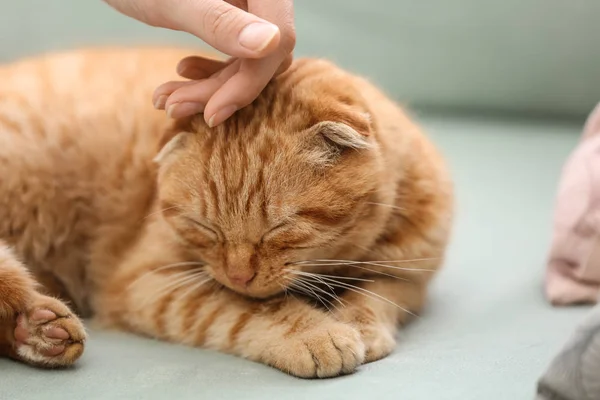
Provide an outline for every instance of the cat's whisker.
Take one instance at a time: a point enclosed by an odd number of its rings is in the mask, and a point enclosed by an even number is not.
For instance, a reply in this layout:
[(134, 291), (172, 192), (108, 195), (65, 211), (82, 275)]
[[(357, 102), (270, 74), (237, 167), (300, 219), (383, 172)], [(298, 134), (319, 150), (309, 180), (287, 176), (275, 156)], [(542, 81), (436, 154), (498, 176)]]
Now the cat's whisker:
[(151, 270), (146, 272), (137, 278), (128, 285), (128, 289), (134, 286), (144, 279), (156, 273), (169, 269), (173, 269), (184, 266), (203, 266), (206, 264), (202, 262), (196, 262), (193, 261), (189, 262), (182, 262), (165, 265)]
[[(336, 301), (341, 304), (339, 305), (345, 306), (345, 305), (341, 299), (336, 294), (332, 286), (328, 285), (326, 282), (318, 280), (318, 277), (317, 280), (318, 282), (326, 285), (331, 291), (332, 292), (329, 292), (325, 290), (305, 279), (298, 279), (298, 282), (299, 281), (330, 297), (335, 301)], [(336, 305), (331, 302), (329, 302), (329, 303), (339, 311), (339, 310)]]
[[(198, 290), (202, 287), (213, 280), (212, 278), (208, 278), (204, 280), (202, 280), (202, 281), (190, 284), (190, 286), (180, 297), (181, 299), (185, 299), (194, 292), (198, 291)], [(190, 326), (185, 333), (188, 334), (193, 328), (193, 326)]]
[(408, 263), (412, 262), (435, 261), (441, 259), (438, 257), (433, 257), (429, 258), (418, 258), (412, 259), (390, 260), (382, 260), (360, 261), (354, 260), (332, 259), (313, 259), (296, 261), (291, 263), (292, 264), (302, 263), (309, 262), (321, 262), (325, 263), (332, 262), (337, 263), (341, 262), (346, 263), (366, 263), (370, 262), (381, 263)]
[[(330, 291), (331, 289), (331, 293), (335, 294), (335, 291), (333, 287), (327, 283), (323, 281), (321, 281), (321, 283), (327, 286)], [(299, 272), (301, 271), (291, 270), (287, 270), (287, 271), (292, 273), (293, 275), (295, 272)], [(311, 275), (314, 276), (314, 275), (315, 274)], [(298, 275), (300, 274), (295, 274)]]
[[(351, 263), (350, 266), (361, 265), (365, 265), (381, 267), (387, 268), (395, 270), (405, 271), (420, 272), (435, 272), (435, 270), (433, 269), (415, 268), (410, 268), (394, 266), (380, 263), (376, 262), (360, 262), (356, 263)], [(423, 261), (425, 260), (421, 260), (419, 261)]]
[(197, 278), (204, 277), (205, 273), (202, 271), (183, 271), (166, 277), (165, 282), (167, 284), (159, 287), (158, 290), (153, 293), (153, 297), (158, 297), (164, 292), (168, 292), (172, 287), (177, 286), (177, 284), (189, 278)]
[(191, 284), (189, 288), (186, 291), (181, 294), (180, 298), (184, 299), (193, 292), (197, 291), (199, 289), (207, 283), (211, 281), (213, 279), (210, 277), (206, 277), (204, 280)]
[(366, 282), (374, 282), (374, 280), (361, 278), (352, 277), (340, 276), (323, 274), (315, 273), (311, 273), (303, 271), (293, 270), (286, 270), (286, 271), (296, 275), (307, 276), (328, 277), (330, 278), (346, 280), (352, 280)]
[(196, 275), (183, 278), (174, 283), (167, 289), (162, 290), (157, 293), (154, 293), (154, 298), (159, 298), (170, 292), (175, 292), (181, 290), (179, 289), (187, 288), (187, 290), (179, 295), (178, 298), (183, 299), (187, 297), (191, 293), (210, 281), (210, 279), (205, 279), (201, 281), (195, 282), (203, 277)]
[[(311, 284), (307, 278), (303, 278), (295, 280), (296, 283), (300, 282), (304, 285), (309, 285), (333, 298), (334, 300), (338, 302), (344, 307), (347, 305), (335, 294), (333, 287), (325, 282), (315, 279), (314, 283), (320, 283), (324, 284), (332, 290), (332, 292), (328, 292), (324, 290), (313, 284)], [(338, 307), (333, 304), (329, 301), (327, 302), (337, 309), (336, 310), (340, 311)], [(320, 296), (316, 295), (315, 291), (310, 291), (320, 300)], [(330, 311), (328, 307), (326, 307)]]
[(293, 282), (295, 283), (291, 283), (288, 289), (291, 292), (295, 292), (303, 296), (313, 297), (316, 296), (312, 293), (308, 292), (306, 288), (303, 287), (298, 285), (297, 282)]
[(148, 296), (141, 306), (145, 306), (149, 301), (157, 299), (170, 292), (175, 291), (200, 278), (206, 276), (204, 271), (197, 271), (195, 272), (185, 271), (169, 277), (167, 281), (170, 282), (165, 286), (161, 286), (157, 291), (148, 294)]
[(328, 305), (332, 305), (332, 304), (329, 300), (325, 299), (315, 292), (311, 287), (315, 287), (314, 286), (307, 282), (303, 282), (303, 284), (307, 286), (308, 289), (322, 305), (326, 308), (329, 313), (332, 313), (332, 311)]
[(299, 290), (302, 294), (307, 295), (310, 297), (313, 297), (317, 300), (327, 308), (330, 313), (331, 311), (327, 305), (327, 304), (339, 310), (332, 302), (327, 299), (323, 298), (314, 291), (315, 290), (319, 291), (339, 301), (343, 306), (344, 304), (333, 294), (327, 292), (317, 286), (313, 285), (306, 281), (301, 279), (293, 279), (290, 284), (290, 288)]
[(284, 294), (284, 299), (288, 300), (287, 299), (288, 293), (288, 288), (284, 285), (282, 283), (278, 282), (278, 284)]
[(381, 206), (386, 207), (393, 209), (402, 210), (400, 211), (405, 211), (407, 210), (406, 208), (388, 204), (375, 202), (367, 202), (366, 204)]
[(432, 269), (412, 268), (401, 267), (393, 265), (383, 264), (386, 263), (402, 263), (417, 262), (439, 260), (439, 258), (420, 258), (422, 259), (402, 260), (369, 261), (336, 260), (334, 259), (326, 259), (304, 260), (292, 263), (289, 265), (318, 266), (342, 266), (365, 265), (377, 266), (387, 268), (405, 271), (428, 272), (436, 272)]
[(375, 270), (362, 266), (357, 265), (353, 265), (352, 268), (355, 268), (371, 272), (376, 274), (381, 275), (399, 280), (405, 281), (408, 282), (412, 282), (412, 281), (406, 278), (400, 277), (394, 275), (379, 271)]
[(293, 293), (297, 293), (303, 296), (310, 296), (310, 294), (305, 293), (305, 291), (300, 289), (296, 287), (290, 286), (289, 288), (288, 286), (287, 292), (291, 295), (289, 296), (293, 296)]
[[(363, 270), (375, 274), (384, 276), (398, 280), (408, 282), (412, 282), (411, 280), (406, 278), (397, 276), (384, 272), (373, 269), (368, 268), (364, 266), (358, 265), (347, 265), (348, 266), (354, 268)], [(331, 264), (302, 264), (303, 267), (322, 266), (327, 266)], [(337, 278), (348, 279), (351, 279), (347, 277), (333, 276)], [(358, 279), (357, 277), (353, 279)], [(343, 264), (341, 265), (345, 265), (347, 264)]]
[[(313, 274), (301, 271), (287, 270), (290, 273), (301, 277), (296, 279), (296, 281), (300, 281), (306, 284), (310, 285), (315, 289), (323, 293), (339, 303), (341, 306), (345, 307), (346, 305), (340, 297), (336, 293), (334, 287), (327, 282), (321, 279), (318, 274)], [(313, 279), (319, 283), (327, 287), (331, 291), (327, 291), (317, 285), (313, 285), (306, 279), (304, 279), (308, 277)], [(335, 305), (333, 306), (339, 310)]]
[(292, 287), (298, 288), (299, 289), (301, 288), (305, 294), (309, 295), (309, 297), (313, 297), (314, 298), (326, 307), (329, 312), (331, 312), (331, 311), (323, 299), (305, 282), (299, 281), (301, 280), (297, 280), (293, 283)]
[(386, 302), (413, 316), (418, 317), (409, 310), (393, 302), (385, 297), (364, 288), (346, 283), (333, 280), (329, 278), (321, 278), (330, 282), (332, 285), (352, 291), (358, 294), (361, 294), (371, 298)]
[[(363, 266), (356, 263), (333, 263), (323, 264), (317, 263), (315, 264), (297, 264), (303, 267), (321, 267), (342, 266), (354, 268), (361, 269), (384, 275), (392, 277), (396, 276), (378, 271), (366, 268)], [(430, 269), (408, 268), (403, 268), (399, 267), (387, 266), (387, 268), (404, 271), (421, 272), (433, 272), (435, 271)], [(363, 265), (368, 265), (379, 266), (379, 264), (363, 263)], [(396, 277), (396, 278), (401, 279), (397, 277)]]
[(304, 267), (357, 267), (360, 265), (366, 265), (381, 266), (393, 269), (396, 269), (404, 271), (424, 271), (426, 272), (430, 270), (425, 269), (411, 268), (405, 268), (399, 267), (395, 268), (392, 266), (385, 266), (377, 264), (369, 263), (317, 263), (311, 264), (308, 263), (304, 264), (295, 264)]
[(141, 222), (155, 215), (163, 212), (166, 211), (177, 208), (182, 208), (182, 207), (178, 205), (174, 205), (174, 206), (169, 207), (158, 210), (150, 213), (140, 220), (140, 222)]

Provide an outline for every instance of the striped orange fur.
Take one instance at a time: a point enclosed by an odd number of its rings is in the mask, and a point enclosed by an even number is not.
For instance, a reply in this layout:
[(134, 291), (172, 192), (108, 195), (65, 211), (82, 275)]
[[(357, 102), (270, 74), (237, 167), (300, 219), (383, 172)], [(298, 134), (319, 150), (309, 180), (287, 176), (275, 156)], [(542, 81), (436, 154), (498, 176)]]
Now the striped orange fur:
[[(367, 81), (322, 60), (299, 60), (272, 82), (252, 105), (243, 109), (224, 124), (210, 130), (199, 116), (174, 122), (151, 107), (151, 92), (161, 82), (176, 78), (170, 69), (191, 50), (167, 48), (87, 49), (39, 57), (0, 67), (0, 164), (2, 168), (0, 186), (0, 252), (0, 353), (35, 365), (71, 365), (82, 353), (86, 334), (75, 315), (49, 294), (69, 300), (79, 315), (92, 316), (103, 325), (179, 343), (219, 350), (273, 366), (299, 377), (327, 377), (353, 372), (362, 363), (380, 359), (394, 350), (396, 329), (424, 306), (429, 281), (443, 260), (452, 221), (452, 185), (442, 158), (420, 130), (399, 107)], [(38, 289), (29, 274), (43, 284)]]

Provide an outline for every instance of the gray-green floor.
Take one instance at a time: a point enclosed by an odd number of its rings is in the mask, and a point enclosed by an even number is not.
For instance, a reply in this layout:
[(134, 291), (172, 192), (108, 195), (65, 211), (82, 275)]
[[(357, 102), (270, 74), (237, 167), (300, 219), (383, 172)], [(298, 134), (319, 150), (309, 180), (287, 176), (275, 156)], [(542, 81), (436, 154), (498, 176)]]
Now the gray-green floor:
[(454, 172), (458, 196), (457, 223), (448, 263), (434, 284), (429, 308), (422, 317), (402, 333), (396, 353), (382, 361), (364, 366), (355, 375), (321, 381), (296, 379), (264, 366), (221, 354), (167, 344), (121, 334), (92, 331), (87, 352), (77, 368), (67, 371), (40, 371), (0, 360), (0, 400), (72, 399), (269, 399), (360, 399), (364, 398), (426, 400), (500, 400), (533, 398), (536, 379), (586, 312), (586, 308), (553, 309), (544, 302), (541, 289), (544, 258), (550, 231), (550, 218), (556, 182), (563, 161), (576, 140), (580, 127), (574, 124), (418, 115), (423, 124), (444, 151)]

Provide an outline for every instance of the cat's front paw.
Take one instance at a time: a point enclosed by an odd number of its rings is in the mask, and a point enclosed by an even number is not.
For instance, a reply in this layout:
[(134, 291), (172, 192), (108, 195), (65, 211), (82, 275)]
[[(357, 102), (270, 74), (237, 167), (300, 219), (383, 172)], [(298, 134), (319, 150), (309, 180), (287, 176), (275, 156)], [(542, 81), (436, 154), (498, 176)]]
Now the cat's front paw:
[(17, 359), (32, 365), (48, 367), (62, 367), (72, 365), (83, 353), (86, 334), (81, 321), (60, 301), (50, 297), (40, 296), (29, 311), (18, 316), (14, 330), (14, 341), (13, 345), (14, 355)]
[(340, 323), (330, 323), (324, 326), (318, 326), (298, 334), (290, 335), (288, 339), (272, 353), (267, 362), (277, 368), (292, 375), (304, 378), (320, 378), (333, 377), (354, 372), (357, 367), (362, 364), (365, 358), (365, 347), (357, 330), (350, 326)]
[(384, 326), (370, 326), (366, 327), (361, 327), (360, 332), (361, 336), (366, 348), (365, 357), (365, 363), (376, 361), (386, 357), (393, 351), (396, 346), (396, 339), (390, 330)]
[(338, 320), (354, 327), (357, 329), (365, 346), (365, 363), (376, 361), (386, 357), (393, 351), (396, 346), (396, 340), (395, 336), (396, 330), (394, 326), (388, 326), (379, 319), (374, 311), (369, 308), (362, 306), (356, 307), (345, 307), (337, 310), (335, 315)]

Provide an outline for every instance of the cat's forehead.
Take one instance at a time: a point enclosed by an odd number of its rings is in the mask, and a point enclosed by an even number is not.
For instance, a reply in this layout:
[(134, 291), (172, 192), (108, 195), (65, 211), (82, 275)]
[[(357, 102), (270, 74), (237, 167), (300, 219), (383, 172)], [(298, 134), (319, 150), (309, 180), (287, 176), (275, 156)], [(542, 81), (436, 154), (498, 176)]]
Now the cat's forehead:
[(286, 136), (275, 130), (265, 128), (257, 132), (235, 135), (224, 135), (213, 141), (205, 142), (204, 160), (206, 179), (222, 181), (220, 187), (223, 192), (258, 190), (266, 190), (275, 185), (279, 186), (288, 179), (291, 183), (295, 181), (294, 176), (306, 170), (305, 157), (302, 153), (299, 138), (293, 138), (292, 134)]

